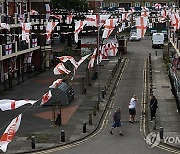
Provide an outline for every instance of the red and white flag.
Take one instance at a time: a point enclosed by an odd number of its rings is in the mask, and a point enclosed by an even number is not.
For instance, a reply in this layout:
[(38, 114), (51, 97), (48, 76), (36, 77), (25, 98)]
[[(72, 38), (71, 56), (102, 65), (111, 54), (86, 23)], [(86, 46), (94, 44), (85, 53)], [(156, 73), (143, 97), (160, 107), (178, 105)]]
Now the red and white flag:
[(49, 4), (45, 4), (46, 12), (46, 19), (49, 19), (51, 13), (50, 6)]
[(110, 47), (110, 49), (108, 53), (108, 56), (116, 56), (116, 55), (118, 51), (118, 47), (116, 43), (111, 42)]
[(126, 19), (127, 21), (127, 19), (130, 14), (131, 13), (122, 13), (122, 18), (121, 22), (124, 22)]
[(132, 14), (135, 12), (135, 8), (134, 7), (130, 7), (130, 10), (128, 11), (131, 15)]
[(145, 34), (147, 27), (147, 25), (148, 17), (146, 16), (147, 17), (141, 16), (139, 17), (138, 17), (135, 19), (136, 23), (135, 23), (137, 30), (137, 35), (139, 38), (143, 38)]
[(72, 56), (60, 56), (62, 57), (58, 57), (60, 61), (62, 61), (64, 63), (69, 60), (73, 65), (73, 66), (77, 68), (78, 66), (78, 64)]
[(35, 10), (31, 10), (30, 13), (30, 15), (38, 15), (39, 13)]
[(64, 74), (68, 74), (72, 71), (66, 69), (63, 63), (59, 63), (53, 70), (53, 71), (55, 75)]
[(107, 39), (114, 29), (117, 23), (118, 19), (107, 19), (105, 25), (104, 26), (104, 30), (102, 38), (106, 38)]
[(94, 65), (95, 58), (96, 58), (97, 49), (96, 47), (92, 55), (88, 65), (88, 69), (92, 68)]
[(108, 60), (108, 56), (106, 50), (107, 52), (106, 47), (106, 45), (103, 45), (101, 49), (101, 54), (102, 60)]
[(1, 137), (0, 142), (0, 149), (4, 152), (8, 151), (7, 150), (7, 147), (8, 145), (12, 140), (19, 128), (21, 122), (22, 114), (20, 114), (20, 115), (13, 119), (6, 129), (5, 131)]
[(163, 9), (161, 11), (161, 18), (165, 19), (169, 13), (169, 10)]
[(90, 55), (89, 53), (88, 55), (81, 57), (81, 58), (78, 62), (78, 68), (79, 66), (83, 61), (84, 63), (84, 60), (88, 58)]
[(77, 44), (78, 40), (78, 35), (81, 30), (83, 30), (84, 25), (85, 27), (86, 21), (79, 21), (81, 20), (75, 22), (75, 24), (74, 38), (74, 39)]
[(111, 16), (111, 14), (108, 14), (104, 15), (100, 15), (100, 24), (99, 22), (100, 26), (100, 27), (105, 24), (107, 19)]
[(32, 105), (38, 101), (36, 100), (17, 100), (19, 101), (7, 99), (3, 99), (1, 100), (0, 101), (0, 108), (2, 111), (13, 110), (18, 108), (26, 104), (30, 104), (29, 103)]
[(66, 24), (71, 24), (72, 23), (73, 15), (67, 15), (66, 22)]
[(78, 62), (77, 61), (78, 65), (76, 68), (75, 66), (73, 70), (74, 72), (74, 76), (77, 69), (80, 65), (80, 64), (84, 62), (84, 60), (88, 58), (90, 55), (89, 53), (88, 55), (87, 55), (83, 57), (81, 57), (81, 58)]
[(33, 39), (32, 40), (32, 48), (37, 47), (37, 38)]
[(51, 15), (52, 17), (56, 17), (55, 18), (60, 20), (60, 23), (63, 22), (62, 17), (62, 15)]
[(40, 106), (41, 106), (49, 101), (51, 98), (52, 97), (51, 90), (49, 90), (49, 91), (45, 93), (42, 97), (41, 103)]
[(8, 44), (6, 45), (5, 46), (5, 51), (6, 55), (8, 55), (12, 53), (12, 44)]
[(161, 4), (157, 3), (154, 5), (155, 9), (161, 9)]
[(99, 17), (98, 16), (100, 15), (86, 15), (86, 19), (87, 23), (86, 26), (93, 26), (98, 27), (98, 23)]
[(171, 24), (174, 28), (174, 32), (175, 31), (180, 28), (180, 20), (179, 13), (172, 13), (171, 16)]
[(58, 79), (54, 81), (51, 86), (48, 87), (50, 88), (55, 88), (59, 86), (61, 84), (62, 80), (63, 79)]
[(27, 44), (28, 43), (30, 39), (29, 38), (30, 27), (31, 23), (21, 23), (22, 29), (22, 40), (26, 40)]
[(46, 42), (47, 44), (50, 43), (51, 34), (53, 30), (58, 23), (59, 22), (48, 22), (46, 28), (46, 34), (47, 34), (46, 38)]

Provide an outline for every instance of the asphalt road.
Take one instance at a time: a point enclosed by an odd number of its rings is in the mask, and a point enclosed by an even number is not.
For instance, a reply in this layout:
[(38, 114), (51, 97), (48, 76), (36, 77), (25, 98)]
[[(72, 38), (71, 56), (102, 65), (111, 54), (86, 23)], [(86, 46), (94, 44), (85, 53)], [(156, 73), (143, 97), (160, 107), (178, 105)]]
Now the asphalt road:
[[(125, 69), (123, 73), (122, 79), (119, 83), (116, 90), (115, 95), (112, 101), (112, 105), (109, 111), (111, 111), (106, 118), (105, 123), (101, 130), (97, 134), (97, 135), (85, 142), (76, 146), (71, 147), (55, 152), (51, 153), (57, 154), (61, 153), (66, 154), (83, 154), (81, 153), (90, 154), (113, 154), (117, 153), (126, 154), (152, 154), (171, 153), (164, 150), (157, 148), (148, 148), (148, 147), (140, 131), (140, 126), (141, 104), (142, 95), (143, 77), (143, 71), (144, 67), (145, 57), (147, 57), (149, 53), (155, 54), (156, 50), (151, 48), (151, 42), (150, 38), (145, 38), (138, 42), (132, 42), (128, 43), (128, 54), (125, 55), (129, 60)], [(117, 130), (114, 130), (114, 135), (108, 134), (111, 127), (112, 121), (112, 113), (120, 106), (122, 110), (122, 124), (123, 132), (124, 136), (119, 136)], [(128, 105), (129, 101), (134, 94), (136, 94), (139, 100), (137, 104), (137, 117), (138, 123), (128, 123)], [(158, 52), (162, 52), (162, 50), (157, 48)]]

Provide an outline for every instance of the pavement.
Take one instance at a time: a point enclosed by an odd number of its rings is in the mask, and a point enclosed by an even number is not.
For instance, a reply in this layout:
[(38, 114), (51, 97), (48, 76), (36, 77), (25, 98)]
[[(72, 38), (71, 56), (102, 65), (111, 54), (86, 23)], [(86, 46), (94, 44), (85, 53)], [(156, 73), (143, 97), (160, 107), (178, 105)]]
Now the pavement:
[[(170, 81), (168, 76), (168, 72), (163, 61), (163, 56), (161, 52), (159, 52), (157, 56), (154, 54), (152, 54), (152, 75), (154, 88), (153, 90), (156, 97), (158, 101), (158, 105), (156, 121), (156, 130), (160, 132), (160, 127), (162, 127), (164, 131), (163, 135), (167, 140), (166, 144), (167, 144), (174, 147), (180, 148), (180, 145), (178, 141), (174, 141), (177, 139), (180, 139), (180, 115), (179, 115), (177, 107), (175, 98), (171, 91), (171, 86)], [(152, 131), (154, 131), (151, 123), (149, 123), (150, 129)], [(162, 139), (162, 143), (166, 141), (165, 140), (163, 141)], [(150, 118), (149, 116), (149, 120), (150, 122)]]
[[(118, 57), (112, 57), (108, 60), (102, 62), (99, 69), (100, 71), (100, 81), (90, 79), (88, 83), (86, 76), (86, 72), (87, 62), (85, 61), (78, 69), (75, 76), (73, 81), (69, 82), (69, 84), (74, 90), (75, 95), (75, 99), (67, 106), (62, 106), (61, 110), (62, 116), (62, 124), (60, 127), (56, 127), (52, 121), (52, 106), (46, 106), (40, 107), (39, 105), (42, 95), (48, 90), (48, 86), (52, 84), (52, 82), (58, 78), (58, 77), (54, 75), (51, 69), (46, 71), (46, 72), (33, 77), (25, 81), (21, 84), (16, 86), (11, 89), (1, 93), (0, 99), (28, 99), (39, 100), (36, 104), (32, 106), (28, 105), (23, 106), (15, 110), (11, 111), (2, 112), (1, 116), (0, 133), (2, 134), (10, 121), (16, 116), (21, 113), (23, 113), (20, 127), (13, 140), (8, 146), (8, 149), (6, 153), (30, 153), (34, 151), (45, 149), (66, 144), (80, 139), (87, 136), (97, 129), (98, 126), (108, 102), (112, 95), (114, 86), (119, 77), (120, 71), (126, 59), (122, 59), (121, 63), (118, 62)], [(106, 94), (104, 98), (100, 97), (99, 110), (97, 109), (98, 95), (98, 83), (100, 83), (100, 95), (102, 90), (106, 89)], [(35, 149), (32, 149), (31, 142), (31, 137), (35, 135)], [(65, 142), (61, 142), (61, 134), (63, 130), (65, 133)], [(83, 123), (86, 122), (86, 133), (83, 133)], [(92, 124), (89, 124), (89, 114), (92, 114)], [(82, 81), (82, 77), (85, 77), (85, 83), (83, 87)], [(83, 94), (83, 88), (86, 88), (87, 90), (86, 94)], [(90, 78), (93, 76), (94, 69), (90, 73)]]

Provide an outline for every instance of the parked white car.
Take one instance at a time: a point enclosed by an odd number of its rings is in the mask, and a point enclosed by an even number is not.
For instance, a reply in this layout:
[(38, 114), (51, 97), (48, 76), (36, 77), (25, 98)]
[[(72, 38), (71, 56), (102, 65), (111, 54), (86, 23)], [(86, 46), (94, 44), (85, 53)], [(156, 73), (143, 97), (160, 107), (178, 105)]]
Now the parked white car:
[(130, 36), (129, 41), (140, 41), (138, 40), (142, 39), (137, 36), (137, 33), (132, 33)]
[(162, 33), (153, 33), (152, 40), (152, 48), (161, 47), (165, 46), (164, 45), (164, 34)]

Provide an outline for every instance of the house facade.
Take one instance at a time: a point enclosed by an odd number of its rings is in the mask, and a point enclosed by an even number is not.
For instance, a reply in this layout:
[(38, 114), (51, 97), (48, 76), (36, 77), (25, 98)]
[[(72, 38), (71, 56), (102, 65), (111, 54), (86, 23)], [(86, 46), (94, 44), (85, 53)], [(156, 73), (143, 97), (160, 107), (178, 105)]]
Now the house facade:
[[(172, 1), (168, 0), (102, 0), (104, 1), (99, 1), (100, 7), (103, 8), (116, 8), (120, 7), (121, 8), (123, 7), (128, 10), (131, 7), (138, 7), (136, 8), (143, 6), (150, 7), (154, 6), (154, 4), (158, 3), (162, 5), (162, 6), (167, 5), (167, 6), (171, 6), (175, 5), (179, 7), (179, 0), (170, 0)], [(91, 2), (92, 4), (92, 1)], [(95, 1), (94, 2), (95, 4)]]
[[(2, 91), (13, 87), (14, 85), (19, 84), (28, 78), (35, 75), (39, 72), (41, 72), (50, 66), (51, 44), (46, 44), (46, 29), (45, 27), (47, 23), (46, 15), (46, 11), (45, 4), (49, 4), (51, 0), (0, 0), (0, 41), (0, 91)], [(28, 33), (29, 37), (29, 40), (22, 39), (22, 30), (26, 31), (22, 25), (24, 23), (31, 23), (30, 28)]]

